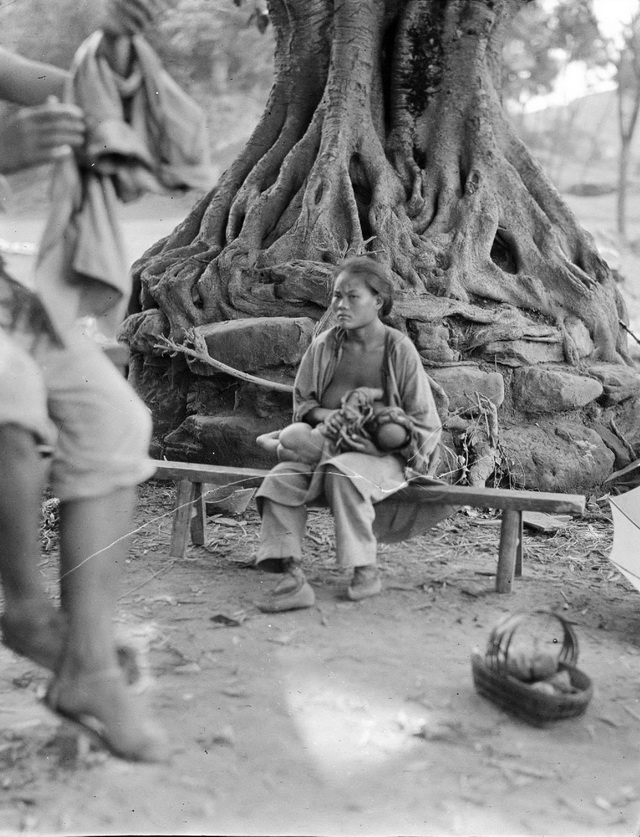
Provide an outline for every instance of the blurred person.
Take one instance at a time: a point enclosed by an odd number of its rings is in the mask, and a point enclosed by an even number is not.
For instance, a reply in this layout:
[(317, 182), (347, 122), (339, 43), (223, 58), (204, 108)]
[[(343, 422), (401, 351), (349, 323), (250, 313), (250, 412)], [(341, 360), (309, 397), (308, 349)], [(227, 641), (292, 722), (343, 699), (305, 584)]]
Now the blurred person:
[[(73, 328), (62, 334), (38, 296), (17, 284), (0, 264), (0, 574), (4, 595), (4, 611), (0, 621), (4, 645), (54, 672), (44, 701), (51, 710), (90, 731), (113, 753), (128, 760), (155, 761), (167, 759), (168, 747), (164, 733), (151, 722), (141, 698), (126, 687), (126, 653), (118, 650), (113, 625), (120, 568), (124, 563), (138, 484), (152, 475), (154, 467), (147, 454), (152, 424), (147, 408), (98, 346)], [(82, 148), (87, 130), (81, 108), (61, 101), (69, 75), (61, 69), (0, 50), (0, 98), (24, 106), (0, 124), (0, 173), (6, 174), (57, 160)], [(55, 608), (46, 595), (37, 566), (42, 495), (46, 479), (38, 444), (49, 445), (52, 451), (48, 476), (52, 492), (60, 501), (60, 609)], [(129, 35), (141, 31), (161, 8), (161, 0), (109, 0), (104, 13), (105, 45), (116, 61), (126, 59)]]

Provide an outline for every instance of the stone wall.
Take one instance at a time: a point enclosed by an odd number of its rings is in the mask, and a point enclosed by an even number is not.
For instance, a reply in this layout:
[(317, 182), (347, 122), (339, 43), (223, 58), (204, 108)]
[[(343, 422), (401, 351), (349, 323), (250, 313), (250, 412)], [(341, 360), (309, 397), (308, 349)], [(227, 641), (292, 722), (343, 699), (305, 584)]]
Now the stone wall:
[[(602, 484), (612, 471), (640, 456), (640, 376), (637, 368), (621, 364), (602, 364), (593, 358), (593, 345), (583, 323), (569, 320), (563, 328), (525, 316), (511, 306), (479, 307), (449, 299), (432, 298), (426, 302), (397, 302), (391, 323), (412, 337), (431, 379), (444, 428), (439, 474), (445, 479), (480, 484), (500, 484), (541, 490), (586, 492)], [(269, 467), (274, 462), (254, 443), (257, 434), (281, 427), (291, 419), (291, 396), (231, 377), (184, 355), (169, 356), (151, 352), (150, 321), (157, 335), (166, 329), (157, 312), (147, 311), (144, 327), (129, 321), (125, 335), (133, 351), (129, 378), (153, 412), (155, 431), (153, 454), (170, 458), (221, 464)], [(262, 317), (210, 324), (196, 329), (205, 340), (210, 356), (228, 365), (261, 378), (290, 384), (316, 325), (310, 318)]]

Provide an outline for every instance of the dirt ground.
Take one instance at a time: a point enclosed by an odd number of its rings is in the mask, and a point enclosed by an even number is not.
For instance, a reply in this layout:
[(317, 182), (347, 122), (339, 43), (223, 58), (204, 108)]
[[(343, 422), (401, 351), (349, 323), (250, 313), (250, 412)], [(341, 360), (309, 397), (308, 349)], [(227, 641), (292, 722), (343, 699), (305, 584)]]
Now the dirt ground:
[[(463, 510), (420, 539), (379, 550), (385, 588), (383, 596), (354, 605), (343, 598), (347, 578), (333, 566), (331, 520), (320, 510), (311, 512), (306, 560), (319, 603), (311, 610), (273, 616), (261, 613), (253, 603), (275, 579), (250, 568), (258, 531), (257, 512), (209, 517), (207, 547), (191, 548), (183, 561), (168, 557), (173, 492), (167, 483), (144, 485), (129, 560), (124, 569), (118, 623), (122, 633), (139, 646), (147, 665), (145, 699), (170, 733), (176, 751), (169, 766), (134, 766), (105, 755), (63, 726), (39, 702), (47, 682), (45, 673), (0, 647), (0, 834), (413, 835), (639, 836), (640, 832), (640, 597), (608, 562), (612, 532), (607, 500), (589, 504), (587, 515), (555, 533), (526, 532), (524, 575), (508, 596), (494, 593), (499, 523), (494, 515)], [(584, 716), (539, 729), (511, 717), (474, 692), (469, 655), (476, 646), (484, 650), (491, 628), (504, 613), (542, 608), (552, 609), (572, 621), (580, 641), (579, 667), (592, 678), (596, 692)], [(123, 220), (132, 258), (176, 225), (187, 206), (155, 203), (132, 208)], [(30, 211), (0, 219), (0, 237), (15, 241), (37, 242), (43, 219)], [(44, 528), (42, 572), (52, 596), (56, 596), (56, 531), (49, 525)], [(589, 229), (603, 229), (614, 215), (604, 198), (576, 208)], [(17, 254), (11, 269), (28, 273), (29, 259)], [(639, 293), (628, 297), (631, 315), (637, 316)]]
[[(277, 615), (262, 614), (253, 603), (275, 580), (250, 566), (258, 535), (258, 517), (252, 505), (241, 517), (218, 513), (208, 518), (206, 547), (191, 547), (183, 560), (168, 557), (173, 491), (169, 483), (151, 482), (143, 486), (130, 557), (124, 569), (118, 617), (119, 629), (142, 650), (147, 667), (145, 697), (170, 734), (175, 751), (170, 765), (138, 766), (107, 756), (48, 713), (39, 701), (46, 683), (45, 672), (0, 648), (0, 830), (1, 834), (444, 835), (638, 835), (640, 818), (640, 598), (607, 560), (613, 534), (606, 500), (590, 503), (585, 516), (550, 534), (526, 530), (524, 574), (508, 595), (494, 593), (499, 521), (493, 514), (461, 510), (424, 537), (379, 550), (385, 589), (381, 596), (354, 605), (344, 599), (346, 577), (333, 564), (331, 520), (323, 509), (310, 514), (306, 561), (318, 598), (314, 609)], [(594, 680), (595, 694), (584, 716), (537, 728), (511, 717), (474, 692), (469, 658), (474, 647), (485, 649), (490, 629), (504, 613), (549, 607), (572, 621), (580, 641), (579, 667)], [(56, 594), (56, 525), (44, 525), (42, 572), (52, 596)]]

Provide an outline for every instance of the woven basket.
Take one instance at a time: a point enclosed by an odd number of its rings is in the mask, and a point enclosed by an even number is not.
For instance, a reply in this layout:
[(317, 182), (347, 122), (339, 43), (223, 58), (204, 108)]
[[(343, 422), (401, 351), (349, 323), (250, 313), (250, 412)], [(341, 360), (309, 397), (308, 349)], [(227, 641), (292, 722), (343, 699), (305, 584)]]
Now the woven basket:
[[(593, 695), (593, 688), (590, 678), (576, 667), (578, 656), (578, 640), (570, 624), (559, 615), (549, 611), (540, 610), (530, 614), (508, 615), (495, 626), (490, 635), (484, 657), (476, 652), (472, 654), (472, 671), (475, 688), (480, 694), (507, 711), (535, 725), (543, 725), (549, 722), (579, 716), (584, 712)], [(532, 619), (540, 616), (551, 617), (561, 624), (563, 636), (562, 643), (558, 645), (558, 671), (567, 671), (572, 687), (577, 691), (571, 693), (556, 691), (552, 694), (540, 691), (529, 683), (520, 680), (508, 673), (509, 652), (518, 630), (523, 631)]]

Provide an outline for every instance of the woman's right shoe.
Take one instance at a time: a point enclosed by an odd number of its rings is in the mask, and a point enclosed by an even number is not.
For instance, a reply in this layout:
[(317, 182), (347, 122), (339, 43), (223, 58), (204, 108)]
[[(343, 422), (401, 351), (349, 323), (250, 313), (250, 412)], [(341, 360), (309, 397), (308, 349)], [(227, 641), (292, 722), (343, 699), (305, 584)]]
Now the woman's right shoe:
[(375, 565), (355, 566), (352, 580), (347, 590), (347, 597), (352, 601), (359, 601), (363, 599), (377, 595), (382, 591), (382, 584), (378, 567)]
[(287, 566), (285, 577), (279, 582), (266, 598), (256, 603), (258, 608), (264, 612), (280, 612), (311, 607), (315, 604), (315, 595), (298, 562), (290, 561)]

